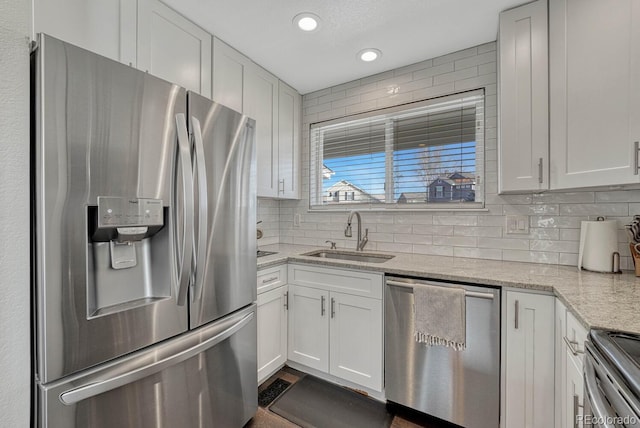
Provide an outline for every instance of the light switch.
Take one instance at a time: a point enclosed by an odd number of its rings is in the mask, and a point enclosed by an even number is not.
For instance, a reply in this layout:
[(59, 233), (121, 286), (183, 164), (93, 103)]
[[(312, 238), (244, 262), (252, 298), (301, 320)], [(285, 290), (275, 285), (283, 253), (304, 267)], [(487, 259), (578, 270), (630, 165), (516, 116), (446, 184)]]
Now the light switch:
[(526, 215), (507, 215), (505, 218), (505, 226), (506, 234), (529, 234), (529, 217)]

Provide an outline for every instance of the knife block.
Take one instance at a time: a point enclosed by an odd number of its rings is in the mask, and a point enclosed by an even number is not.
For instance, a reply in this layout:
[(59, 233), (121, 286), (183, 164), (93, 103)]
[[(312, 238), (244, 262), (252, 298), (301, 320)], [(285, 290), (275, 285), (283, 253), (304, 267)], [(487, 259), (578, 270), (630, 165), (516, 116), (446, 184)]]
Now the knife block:
[(640, 278), (640, 253), (637, 252), (634, 244), (629, 244), (630, 251), (633, 261), (635, 269), (635, 275)]

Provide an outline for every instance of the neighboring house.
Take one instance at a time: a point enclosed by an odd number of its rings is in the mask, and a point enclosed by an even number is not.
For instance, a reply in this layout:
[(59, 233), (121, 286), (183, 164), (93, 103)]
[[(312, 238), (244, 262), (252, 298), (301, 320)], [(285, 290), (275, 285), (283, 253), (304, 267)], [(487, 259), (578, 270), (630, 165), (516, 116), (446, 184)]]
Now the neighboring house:
[(398, 198), (397, 203), (401, 204), (402, 203), (422, 203), (426, 202), (426, 198), (427, 196), (426, 192), (402, 192)]
[(369, 202), (380, 202), (379, 199), (353, 184), (345, 180), (341, 180), (328, 188), (323, 198), (323, 203), (346, 203)]
[(475, 177), (473, 174), (456, 172), (445, 176), (440, 176), (433, 180), (428, 186), (427, 202), (446, 202), (475, 201)]

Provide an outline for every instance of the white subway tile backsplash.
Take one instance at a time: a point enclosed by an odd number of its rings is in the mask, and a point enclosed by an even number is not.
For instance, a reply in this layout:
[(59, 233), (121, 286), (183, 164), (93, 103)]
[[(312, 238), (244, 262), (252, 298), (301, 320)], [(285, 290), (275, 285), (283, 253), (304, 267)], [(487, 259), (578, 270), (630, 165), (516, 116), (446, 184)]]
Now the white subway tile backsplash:
[(438, 215), (433, 217), (433, 225), (447, 225), (470, 226), (476, 226), (478, 221), (478, 220), (476, 215)]
[(467, 68), (460, 70), (444, 74), (441, 74), (434, 77), (433, 82), (434, 86), (440, 85), (445, 83), (454, 82), (460, 81), (460, 80), (474, 77), (478, 76), (477, 67), (473, 67), (471, 68)]
[(417, 234), (428, 235), (435, 235), (444, 236), (453, 235), (454, 230), (454, 226), (450, 225), (440, 225), (418, 224), (413, 224), (413, 233)]
[(556, 216), (530, 216), (530, 227), (539, 228), (579, 228), (582, 221), (588, 218), (584, 216), (582, 217)]
[(566, 204), (573, 203), (590, 203), (594, 202), (594, 192), (569, 192), (565, 193), (545, 193), (535, 194), (531, 195), (533, 203), (540, 203), (544, 204), (549, 203), (562, 203)]
[(434, 66), (445, 63), (452, 62), (459, 59), (469, 57), (475, 56), (479, 53), (477, 47), (473, 47), (464, 50), (458, 51), (445, 55), (438, 57), (433, 59)]
[[(338, 242), (338, 248), (356, 249), (356, 237), (345, 238), (344, 233), (348, 212), (308, 212), (309, 141), (308, 128), (310, 123), (342, 117), (351, 114), (449, 94), (457, 91), (485, 87), (485, 176), (485, 212), (389, 212), (361, 211), (364, 228), (369, 228), (369, 242), (364, 250), (450, 256), (569, 265), (576, 265), (581, 222), (602, 215), (619, 220), (618, 236), (622, 268), (633, 268), (623, 225), (630, 222), (634, 214), (640, 214), (640, 190), (550, 192), (514, 195), (497, 195), (497, 51), (495, 41), (478, 46), (314, 92), (303, 96), (302, 201), (258, 199), (258, 218), (263, 220), (264, 237), (259, 245), (276, 242), (325, 246), (328, 239)], [(528, 215), (530, 229), (527, 235), (505, 234), (505, 215)], [(294, 214), (302, 214), (299, 228), (293, 225)]]
[(574, 241), (565, 241), (543, 240), (533, 240), (530, 244), (530, 250), (535, 251), (559, 252), (568, 253), (578, 253), (578, 243)]
[(471, 67), (474, 67), (485, 64), (496, 64), (497, 56), (496, 51), (490, 51), (485, 53), (457, 60), (454, 63), (455, 70), (459, 70)]
[(502, 260), (502, 250), (498, 249), (476, 248), (454, 247), (454, 256), (457, 257), (476, 258), (481, 259)]
[(580, 239), (580, 229), (561, 229), (560, 232), (560, 239), (566, 241), (579, 241)]
[(432, 244), (432, 235), (410, 234), (398, 233), (400, 234), (394, 234), (394, 241), (397, 243), (401, 243), (420, 244), (424, 245), (428, 244)]
[(503, 260), (509, 261), (524, 262), (540, 263), (553, 264), (558, 264), (559, 258), (559, 253), (547, 252), (521, 251), (517, 250), (503, 250)]
[(443, 256), (453, 256), (453, 247), (449, 246), (429, 245), (413, 245), (412, 252), (418, 254), (432, 255)]
[(479, 237), (478, 240), (478, 247), (483, 248), (505, 249), (508, 250), (529, 250), (529, 239), (513, 239), (515, 238), (507, 239), (493, 238)]
[(456, 246), (477, 247), (477, 237), (466, 237), (450, 236), (433, 236), (432, 241), (433, 245), (452, 246)]
[(490, 237), (502, 237), (502, 227), (492, 227), (484, 226), (486, 227), (474, 226), (454, 226), (454, 236), (467, 236)]
[(569, 215), (576, 216), (574, 215), (593, 216), (629, 216), (629, 205), (625, 203), (606, 203), (602, 204), (560, 204), (560, 215)]
[(477, 48), (478, 54), (482, 54), (486, 52), (493, 51), (497, 50), (497, 43), (495, 42), (489, 42), (482, 45), (477, 46)]
[(413, 80), (419, 80), (432, 77), (443, 74), (453, 72), (454, 70), (454, 62), (450, 62), (441, 64), (413, 72)]
[(564, 265), (568, 265), (577, 266), (578, 262), (578, 254), (572, 253), (560, 253), (559, 258), (559, 264)]
[(395, 243), (389, 243), (386, 242), (382, 243), (377, 243), (377, 250), (384, 252), (401, 252), (410, 253), (412, 248), (411, 244)]
[(619, 191), (615, 191), (595, 192), (595, 202), (598, 203), (621, 202), (640, 202), (640, 190), (623, 190)]

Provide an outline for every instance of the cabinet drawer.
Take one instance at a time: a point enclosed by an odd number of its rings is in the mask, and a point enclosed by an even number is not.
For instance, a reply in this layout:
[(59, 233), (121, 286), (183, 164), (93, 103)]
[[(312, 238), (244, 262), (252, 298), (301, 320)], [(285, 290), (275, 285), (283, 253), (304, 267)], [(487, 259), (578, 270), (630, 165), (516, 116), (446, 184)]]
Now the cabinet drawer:
[(290, 264), (288, 270), (289, 283), (309, 287), (320, 288), (325, 290), (342, 292), (347, 294), (356, 295), (380, 299), (382, 298), (383, 282), (383, 275), (381, 274), (353, 270), (314, 266), (315, 265), (294, 264)]
[(259, 270), (257, 274), (257, 293), (260, 294), (272, 289), (276, 288), (287, 283), (287, 264), (282, 264), (284, 265), (275, 266)]

